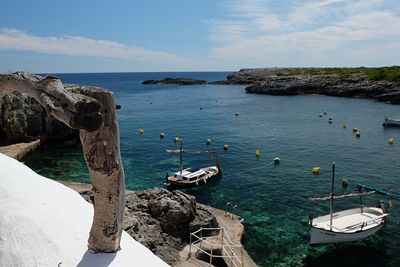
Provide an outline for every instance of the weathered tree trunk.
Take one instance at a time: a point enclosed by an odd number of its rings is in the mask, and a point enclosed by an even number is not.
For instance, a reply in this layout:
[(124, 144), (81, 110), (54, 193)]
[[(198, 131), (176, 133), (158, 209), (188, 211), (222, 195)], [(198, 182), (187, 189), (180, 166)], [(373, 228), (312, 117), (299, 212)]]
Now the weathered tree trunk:
[(84, 155), (91, 177), (94, 195), (94, 217), (89, 239), (89, 249), (94, 252), (114, 252), (120, 249), (120, 241), (123, 228), (124, 202), (125, 183), (120, 151), (119, 131), (116, 119), (114, 98), (112, 92), (104, 90), (94, 89), (83, 89), (81, 93), (96, 99), (100, 102), (102, 107), (100, 111), (104, 122), (96, 132), (89, 132), (85, 130), (80, 130), (80, 134)]
[(80, 129), (80, 135), (85, 159), (88, 167), (92, 182), (94, 194), (94, 216), (88, 242), (89, 250), (95, 253), (108, 253), (115, 252), (120, 249), (120, 242), (123, 226), (125, 184), (123, 168), (120, 154), (119, 131), (116, 119), (114, 98), (111, 91), (95, 87), (83, 87), (75, 86), (66, 90), (60, 80), (55, 77), (49, 77), (43, 78), (24, 72), (0, 75), (0, 95), (15, 91), (23, 92), (33, 97), (51, 114), (56, 118), (72, 128)]
[(75, 129), (85, 129), (89, 131), (93, 131), (98, 129), (101, 123), (101, 115), (99, 114), (100, 104), (97, 100), (83, 95), (79, 93), (75, 93), (64, 90), (64, 86), (58, 78), (51, 76), (41, 79), (37, 76), (24, 72), (18, 72), (14, 74), (0, 74), (0, 96), (15, 91), (23, 92), (34, 98), (46, 109), (46, 112), (50, 114), (60, 121), (64, 123), (68, 126)]

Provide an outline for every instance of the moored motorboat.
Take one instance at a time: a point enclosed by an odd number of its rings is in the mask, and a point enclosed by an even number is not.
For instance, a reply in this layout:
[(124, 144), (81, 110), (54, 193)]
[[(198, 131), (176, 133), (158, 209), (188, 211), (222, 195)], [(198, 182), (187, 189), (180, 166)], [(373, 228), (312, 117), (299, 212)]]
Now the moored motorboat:
[(386, 117), (385, 117), (384, 121), (383, 126), (387, 127), (388, 126), (400, 126), (400, 119), (394, 119)]
[[(386, 221), (388, 214), (385, 213), (384, 206), (378, 207), (373, 207), (363, 206), (362, 197), (364, 195), (376, 193), (375, 191), (371, 190), (366, 191), (359, 188), (359, 192), (339, 194), (334, 194), (335, 163), (333, 163), (332, 170), (332, 189), (330, 195), (309, 197), (310, 200), (330, 200), (330, 214), (325, 215), (314, 218), (310, 218), (309, 222), (310, 230), (310, 244), (317, 244), (343, 242), (348, 242), (363, 239), (375, 233), (382, 228)], [(347, 197), (350, 196), (360, 196), (360, 207), (337, 212), (333, 212), (333, 200), (337, 198)]]
[[(166, 150), (167, 153), (180, 153), (180, 170), (172, 175), (173, 176), (166, 175), (166, 184), (167, 189), (185, 189), (197, 187), (214, 181), (217, 177), (221, 176), (221, 171), (220, 166), (218, 161), (218, 157), (216, 152), (207, 150), (206, 151), (194, 150), (183, 150), (182, 143), (182, 139), (179, 139), (180, 145), (180, 150)], [(215, 165), (205, 167), (197, 168), (183, 168), (183, 154), (208, 154), (210, 158), (214, 155), (216, 161)]]
[(201, 168), (187, 168), (177, 172), (173, 175), (167, 177), (167, 189), (184, 189), (197, 187), (211, 182), (221, 175), (219, 165), (215, 165), (217, 166), (213, 166)]
[(310, 221), (310, 244), (317, 244), (354, 241), (363, 239), (375, 233), (382, 228), (388, 215), (382, 209), (373, 207), (364, 207), (360, 208), (349, 209), (332, 214), (332, 222), (330, 214), (315, 218)]

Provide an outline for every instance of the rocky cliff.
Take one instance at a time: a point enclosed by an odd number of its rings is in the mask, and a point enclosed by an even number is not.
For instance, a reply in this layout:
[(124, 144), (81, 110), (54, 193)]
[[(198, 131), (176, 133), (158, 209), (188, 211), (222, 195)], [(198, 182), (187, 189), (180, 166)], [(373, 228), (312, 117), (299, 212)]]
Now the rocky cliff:
[(0, 145), (6, 145), (14, 143), (31, 141), (39, 138), (44, 141), (49, 140), (58, 141), (74, 137), (78, 137), (78, 131), (71, 129), (47, 114), (43, 107), (34, 99), (22, 93), (15, 92), (15, 93), (6, 95), (0, 98)]
[[(204, 205), (197, 203), (195, 197), (186, 194), (179, 191), (170, 191), (161, 188), (157, 188), (136, 192), (130, 191), (126, 191), (125, 200), (125, 206), (124, 229), (136, 240), (148, 248), (163, 260), (171, 265), (179, 261), (179, 253), (188, 243), (190, 233), (202, 227), (219, 227), (214, 214)], [(90, 185), (73, 184), (63, 183), (79, 192), (84, 198), (90, 202), (92, 201), (92, 193)]]
[(228, 76), (226, 81), (218, 83), (233, 84), (250, 84), (245, 90), (250, 93), (281, 95), (319, 94), (332, 96), (366, 98), (396, 104), (400, 104), (400, 83), (399, 78), (400, 68), (396, 67), (391, 67), (387, 68), (377, 68), (373, 69), (363, 68), (328, 68), (324, 69), (306, 68), (301, 69), (279, 68), (251, 69), (243, 69)]

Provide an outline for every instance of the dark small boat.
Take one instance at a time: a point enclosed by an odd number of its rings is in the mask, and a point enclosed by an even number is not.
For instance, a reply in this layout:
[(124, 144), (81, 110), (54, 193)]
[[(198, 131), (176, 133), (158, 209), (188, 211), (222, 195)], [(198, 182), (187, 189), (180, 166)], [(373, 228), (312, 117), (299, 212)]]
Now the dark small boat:
[[(176, 189), (185, 189), (194, 188), (214, 181), (217, 177), (221, 176), (221, 171), (220, 166), (218, 162), (217, 152), (208, 150), (204, 151), (194, 150), (183, 150), (182, 145), (182, 140), (180, 140), (181, 147), (180, 150), (166, 150), (167, 153), (180, 153), (180, 171), (176, 172), (170, 177), (167, 173), (166, 179), (166, 183), (167, 189), (173, 190)], [(203, 167), (199, 168), (187, 168), (183, 169), (183, 154), (208, 154), (210, 158), (215, 155), (216, 164), (212, 166)]]

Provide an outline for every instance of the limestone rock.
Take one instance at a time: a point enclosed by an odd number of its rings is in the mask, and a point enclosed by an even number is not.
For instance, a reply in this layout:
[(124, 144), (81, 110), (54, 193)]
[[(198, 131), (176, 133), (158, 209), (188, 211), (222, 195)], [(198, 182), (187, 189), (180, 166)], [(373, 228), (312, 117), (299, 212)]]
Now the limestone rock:
[[(188, 242), (190, 232), (196, 231), (201, 227), (218, 227), (217, 220), (211, 211), (204, 205), (196, 203), (195, 197), (186, 194), (180, 191), (170, 191), (160, 188), (156, 188), (137, 192), (130, 191), (126, 191), (125, 200), (124, 230), (128, 232), (133, 238), (151, 250), (158, 256), (169, 264), (174, 264), (179, 258), (179, 253)], [(92, 191), (82, 190), (81, 194), (87, 201), (92, 202)]]
[(15, 92), (15, 93), (6, 95), (0, 98), (0, 144), (5, 145), (20, 142), (28, 142), (40, 138), (44, 141), (47, 140), (62, 140), (73, 136), (78, 137), (78, 131), (71, 129), (47, 114), (41, 105), (34, 99), (22, 93)]

